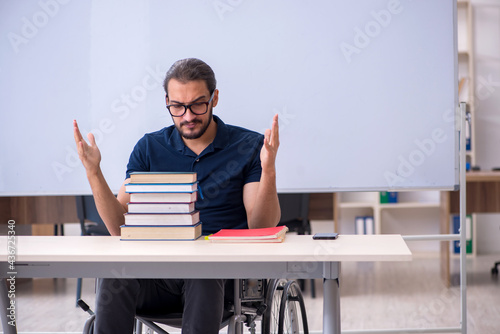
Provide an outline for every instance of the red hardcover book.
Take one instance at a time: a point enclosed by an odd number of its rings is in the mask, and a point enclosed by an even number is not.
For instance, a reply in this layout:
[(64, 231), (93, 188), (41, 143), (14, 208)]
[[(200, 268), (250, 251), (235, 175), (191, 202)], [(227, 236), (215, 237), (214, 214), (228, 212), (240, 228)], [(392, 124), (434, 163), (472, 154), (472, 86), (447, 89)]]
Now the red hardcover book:
[(286, 226), (278, 226), (276, 227), (267, 228), (249, 229), (223, 229), (216, 233), (208, 237), (208, 239), (214, 242), (282, 242), (288, 229)]

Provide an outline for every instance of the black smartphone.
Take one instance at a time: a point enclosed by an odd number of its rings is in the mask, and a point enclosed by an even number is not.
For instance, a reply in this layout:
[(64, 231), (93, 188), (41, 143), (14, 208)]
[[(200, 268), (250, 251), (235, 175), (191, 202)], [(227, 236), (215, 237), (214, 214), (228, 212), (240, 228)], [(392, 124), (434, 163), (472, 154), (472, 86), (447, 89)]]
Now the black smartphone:
[(337, 239), (338, 237), (338, 233), (316, 233), (313, 237), (314, 240), (328, 240)]

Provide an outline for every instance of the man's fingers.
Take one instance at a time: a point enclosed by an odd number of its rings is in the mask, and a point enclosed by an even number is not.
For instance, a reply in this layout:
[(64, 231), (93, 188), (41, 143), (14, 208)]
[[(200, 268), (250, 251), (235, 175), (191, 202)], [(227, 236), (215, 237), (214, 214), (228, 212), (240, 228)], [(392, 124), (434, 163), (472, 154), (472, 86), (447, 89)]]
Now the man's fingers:
[(267, 146), (269, 146), (270, 143), (271, 131), (270, 129), (266, 129), (264, 135), (264, 144)]
[(77, 152), (81, 157), (84, 153), (88, 145), (87, 144), (83, 138), (79, 130), (76, 120), (74, 120), (74, 136), (77, 148)]
[(279, 145), (279, 129), (278, 114), (276, 114), (275, 116), (274, 114), (273, 120), (271, 133), (270, 140), (270, 144), (275, 147)]
[(91, 146), (94, 147), (96, 146), (95, 138), (93, 134), (92, 133), (88, 133), (87, 136), (88, 139)]
[(78, 125), (76, 120), (73, 121), (74, 129), (74, 134), (75, 142), (77, 143), (83, 140), (82, 136), (79, 130)]

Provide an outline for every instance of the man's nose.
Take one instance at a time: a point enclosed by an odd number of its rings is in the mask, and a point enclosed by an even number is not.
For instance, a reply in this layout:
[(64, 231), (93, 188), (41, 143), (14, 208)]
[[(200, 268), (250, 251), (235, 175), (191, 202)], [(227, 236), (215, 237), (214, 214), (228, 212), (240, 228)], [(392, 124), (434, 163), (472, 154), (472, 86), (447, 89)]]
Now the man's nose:
[(193, 112), (192, 112), (190, 108), (187, 108), (185, 114), (183, 116), (184, 120), (190, 122), (197, 117), (196, 116)]

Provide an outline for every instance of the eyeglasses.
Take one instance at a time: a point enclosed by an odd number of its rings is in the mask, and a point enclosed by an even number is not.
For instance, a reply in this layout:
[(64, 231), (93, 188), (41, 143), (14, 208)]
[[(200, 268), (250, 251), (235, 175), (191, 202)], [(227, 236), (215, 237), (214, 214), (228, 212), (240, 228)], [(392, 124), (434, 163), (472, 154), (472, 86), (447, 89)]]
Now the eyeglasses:
[(201, 115), (205, 114), (208, 110), (208, 105), (212, 102), (214, 95), (215, 89), (208, 102), (198, 102), (190, 104), (176, 104), (166, 105), (166, 106), (170, 113), (172, 117), (180, 117), (184, 115), (188, 108), (193, 114), (197, 115)]

